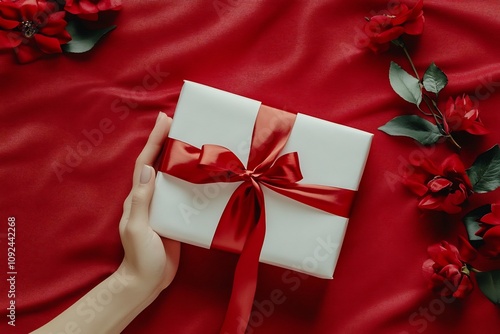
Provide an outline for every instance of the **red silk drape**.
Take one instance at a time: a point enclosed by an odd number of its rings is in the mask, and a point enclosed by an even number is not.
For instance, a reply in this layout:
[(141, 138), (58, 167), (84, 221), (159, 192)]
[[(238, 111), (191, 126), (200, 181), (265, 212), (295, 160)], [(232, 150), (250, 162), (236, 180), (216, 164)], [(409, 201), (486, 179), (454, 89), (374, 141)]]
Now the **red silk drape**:
[[(499, 310), (476, 288), (466, 300), (446, 303), (429, 290), (420, 270), (429, 245), (444, 239), (455, 243), (457, 234), (466, 235), (459, 216), (423, 215), (416, 207), (417, 199), (402, 186), (399, 178), (409, 159), (425, 156), (438, 160), (451, 151), (446, 145), (423, 147), (408, 139), (389, 137), (376, 129), (396, 116), (415, 112), (415, 108), (393, 93), (387, 76), (391, 59), (411, 72), (403, 53), (396, 49), (379, 55), (358, 48), (365, 17), (386, 10), (389, 0), (244, 1), (240, 0), (140, 1), (128, 0), (112, 22), (118, 26), (90, 52), (77, 55), (58, 55), (26, 65), (16, 65), (11, 52), (0, 52), (0, 213), (0, 262), (6, 274), (7, 251), (5, 241), (7, 216), (16, 216), (17, 318), (15, 329), (6, 324), (7, 282), (0, 284), (0, 333), (26, 333), (55, 317), (115, 270), (123, 257), (118, 231), (123, 201), (130, 190), (134, 162), (145, 143), (160, 109), (172, 116), (184, 78), (265, 102), (278, 108), (307, 114), (375, 133), (370, 155), (352, 212), (333, 281), (321, 280), (263, 264), (259, 265), (259, 280), (249, 326), (255, 334), (322, 334), (495, 333), (500, 326)], [(425, 25), (423, 35), (405, 40), (420, 75), (433, 61), (448, 75), (449, 84), (440, 94), (443, 108), (447, 98), (469, 93), (478, 104), (482, 121), (491, 131), (482, 138), (464, 135), (457, 139), (463, 147), (461, 154), (468, 167), (479, 153), (500, 142), (500, 66), (498, 60), (500, 44), (494, 41), (500, 28), (498, 0), (472, 1), (424, 0)], [(217, 334), (226, 309), (238, 255), (183, 245), (179, 270), (174, 282), (123, 333)], [(471, 198), (464, 211), (499, 199), (499, 190)]]

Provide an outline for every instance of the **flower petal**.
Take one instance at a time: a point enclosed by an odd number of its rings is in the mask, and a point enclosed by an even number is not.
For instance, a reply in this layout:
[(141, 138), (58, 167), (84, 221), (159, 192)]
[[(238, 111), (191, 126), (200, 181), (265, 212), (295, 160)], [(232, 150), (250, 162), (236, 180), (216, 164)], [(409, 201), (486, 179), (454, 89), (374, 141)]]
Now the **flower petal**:
[(452, 214), (461, 213), (462, 209), (460, 205), (464, 202), (466, 198), (465, 197), (461, 192), (457, 191), (454, 191), (456, 192), (450, 194), (444, 198), (441, 204), (441, 210), (447, 213)]
[(37, 45), (41, 51), (48, 54), (57, 53), (62, 53), (62, 49), (61, 48), (60, 43), (57, 38), (47, 36), (40, 34), (35, 34), (34, 38), (36, 42)]
[(85, 14), (96, 13), (99, 11), (97, 5), (91, 1), (85, 0), (76, 0), (74, 1), (70, 1), (66, 2), (64, 9), (70, 13), (77, 15), (78, 14)]
[(393, 24), (396, 25), (401, 25), (408, 21), (409, 21), (413, 20), (421, 15), (423, 15), (422, 11), (423, 5), (423, 0), (419, 0), (415, 6), (410, 10), (406, 11), (404, 10), (403, 9), (401, 14), (396, 16), (397, 17), (393, 19)]
[(461, 266), (462, 262), (459, 250), (456, 246), (446, 241), (442, 241), (441, 244), (442, 249), (441, 254), (445, 259), (446, 263), (454, 264), (456, 266)]
[(464, 130), (469, 133), (475, 135), (484, 135), (489, 133), (489, 131), (481, 122), (475, 121), (476, 122), (471, 122), (470, 126), (469, 126), (465, 129)]
[(495, 214), (494, 215), (500, 219), (500, 202), (496, 203), (493, 203), (491, 206), (491, 212)]
[(500, 226), (496, 226), (489, 229), (483, 236), (484, 244), (479, 251), (484, 254), (490, 257), (498, 257), (500, 254)]
[(40, 58), (43, 57), (44, 54), (35, 46), (33, 42), (26, 44), (21, 44), (17, 47), (14, 49), (17, 58), (20, 63), (28, 63)]
[(472, 101), (469, 96), (464, 94), (462, 98), (464, 107), (467, 110), (472, 109), (474, 105)]
[[(20, 22), (16, 20), (10, 20), (0, 16), (0, 28), (7, 30), (10, 30), (14, 29), (18, 26)], [(1, 16), (1, 11), (0, 14)]]
[(421, 15), (417, 17), (414, 21), (408, 22), (404, 25), (404, 29), (406, 34), (413, 35), (419, 35), (423, 33), (425, 20), (425, 19), (422, 12)]
[(404, 32), (404, 28), (400, 27), (394, 27), (382, 32), (372, 38), (378, 43), (386, 43), (396, 39), (401, 36)]
[(102, 0), (97, 3), (97, 6), (100, 11), (111, 10), (120, 10), (122, 7), (122, 1), (120, 0)]
[(472, 291), (473, 287), (473, 285), (471, 281), (469, 276), (464, 274), (456, 290), (453, 294), (453, 297), (458, 298), (460, 299), (465, 297)]
[(460, 257), (464, 262), (469, 263), (474, 260), (477, 256), (477, 252), (472, 246), (469, 241), (462, 236), (459, 236), (458, 243), (458, 247)]
[(423, 198), (422, 198), (418, 204), (419, 209), (432, 210), (440, 210), (442, 205), (442, 198), (440, 197), (429, 194)]
[[(39, 12), (37, 3), (21, 3), (23, 4), (19, 7), (20, 17), (23, 21), (26, 20), (32, 21), (36, 19), (34, 18), (37, 17), (37, 13)], [(44, 12), (42, 8), (41, 12)], [(44, 2), (40, 3), (43, 4), (43, 3)]]
[(441, 177), (437, 177), (429, 181), (427, 185), (430, 191), (433, 192), (438, 192), (449, 187), (454, 183), (448, 179)]
[(419, 182), (416, 182), (412, 180), (408, 179), (403, 181), (405, 182), (404, 183), (407, 188), (414, 193), (420, 197), (425, 195), (426, 193), (427, 195), (428, 190), (427, 186)]
[(22, 40), (22, 38), (18, 32), (0, 30), (0, 50), (11, 49), (21, 44)]
[(461, 160), (457, 154), (453, 154), (444, 159), (440, 167), (441, 167), (441, 169), (442, 175), (446, 175), (451, 172), (454, 173), (467, 177), (465, 170), (465, 168)]
[(433, 276), (435, 272), (433, 266), (435, 263), (432, 259), (428, 259), (423, 263), (422, 267), (422, 271), (425, 277), (429, 279)]
[(40, 30), (41, 33), (45, 35), (55, 35), (62, 31), (64, 31), (67, 24), (67, 23), (64, 19), (65, 16), (65, 12), (58, 12), (51, 14), (48, 18), (46, 23)]

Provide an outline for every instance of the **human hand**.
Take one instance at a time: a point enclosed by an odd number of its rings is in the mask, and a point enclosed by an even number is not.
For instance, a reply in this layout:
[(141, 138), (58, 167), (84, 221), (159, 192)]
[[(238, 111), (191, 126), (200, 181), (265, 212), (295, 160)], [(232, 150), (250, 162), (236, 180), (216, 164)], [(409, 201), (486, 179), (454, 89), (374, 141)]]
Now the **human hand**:
[[(171, 283), (178, 268), (180, 252), (180, 242), (162, 238), (149, 226), (149, 205), (154, 191), (155, 177), (154, 170), (151, 166), (158, 155), (170, 129), (171, 119), (161, 112), (143, 150), (136, 161), (133, 177), (133, 188), (123, 204), (123, 213), (119, 226), (120, 235), (125, 253), (124, 258), (117, 271), (103, 281), (63, 312), (40, 328), (32, 332), (33, 334), (58, 333), (67, 332), (68, 326), (72, 328), (72, 332), (84, 334), (103, 333), (119, 333)], [(98, 301), (104, 290), (113, 296), (106, 305), (102, 305), (99, 312), (90, 313), (90, 317), (82, 317), (81, 306), (86, 304), (89, 300)]]
[(133, 186), (131, 191), (124, 203), (122, 216), (119, 226), (120, 235), (125, 253), (124, 258), (120, 267), (138, 278), (148, 287), (158, 293), (171, 283), (177, 271), (180, 253), (180, 242), (162, 238), (149, 226), (149, 207), (154, 190), (155, 180), (155, 172), (151, 166), (159, 154), (169, 131), (172, 119), (168, 117), (163, 113), (159, 113), (156, 123), (143, 150), (137, 158), (133, 175)]

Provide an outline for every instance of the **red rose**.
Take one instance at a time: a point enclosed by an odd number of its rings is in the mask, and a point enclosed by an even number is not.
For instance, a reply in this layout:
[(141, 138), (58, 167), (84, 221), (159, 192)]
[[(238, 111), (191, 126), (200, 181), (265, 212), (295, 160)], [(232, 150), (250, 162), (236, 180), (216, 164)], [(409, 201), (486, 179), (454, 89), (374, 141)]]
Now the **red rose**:
[(457, 97), (454, 102), (451, 96), (446, 104), (445, 115), (445, 119), (451, 131), (464, 131), (476, 135), (483, 135), (488, 133), (488, 131), (479, 119), (479, 110), (473, 106), (473, 104), (469, 96), (464, 95), (461, 97)]
[(422, 198), (417, 206), (421, 209), (443, 211), (452, 214), (462, 211), (460, 205), (465, 201), (472, 192), (472, 185), (463, 165), (457, 154), (453, 154), (447, 158), (438, 166), (425, 158), (419, 162), (412, 163), (413, 167), (404, 180), (404, 184), (413, 192)]
[(70, 13), (78, 16), (85, 19), (90, 20), (98, 20), (98, 12), (109, 10), (120, 10), (122, 6), (122, 0), (66, 0), (66, 3), (64, 9)]
[(390, 42), (398, 38), (405, 33), (411, 35), (418, 35), (422, 33), (425, 20), (423, 14), (423, 0), (419, 0), (413, 8), (409, 9), (407, 5), (399, 3), (388, 9), (389, 14), (385, 15), (376, 15), (368, 19), (368, 21), (364, 27), (364, 32), (367, 37), (367, 47), (375, 52), (379, 52), (386, 51), (390, 46)]
[(422, 269), (424, 274), (429, 281), (429, 287), (431, 288), (442, 296), (452, 296), (456, 298), (462, 298), (468, 295), (472, 289), (473, 285), (469, 276), (469, 271), (457, 248), (445, 241), (428, 247), (428, 253), (431, 258), (424, 262)]
[(484, 245), (479, 249), (483, 254), (490, 257), (496, 257), (500, 255), (500, 202), (491, 205), (491, 212), (483, 216), (480, 220), (480, 228), (475, 234), (479, 236), (484, 239)]
[(71, 40), (70, 35), (65, 29), (67, 23), (64, 19), (65, 11), (56, 11), (55, 4), (44, 1), (25, 1), (12, 3), (0, 2), (0, 49), (14, 49), (18, 59), (22, 63), (30, 62), (39, 58), (46, 54), (58, 53), (62, 53), (61, 46)]

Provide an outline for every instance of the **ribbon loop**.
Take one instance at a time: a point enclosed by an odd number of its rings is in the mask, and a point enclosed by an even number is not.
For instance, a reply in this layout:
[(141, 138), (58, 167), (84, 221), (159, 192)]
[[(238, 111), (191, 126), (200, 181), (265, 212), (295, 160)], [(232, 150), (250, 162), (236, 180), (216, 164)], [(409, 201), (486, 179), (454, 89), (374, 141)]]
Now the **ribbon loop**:
[(258, 179), (263, 182), (284, 186), (288, 184), (293, 184), (299, 181), (303, 178), (300, 168), (298, 156), (297, 152), (293, 152), (280, 156), (270, 168), (264, 172), (262, 174)]

